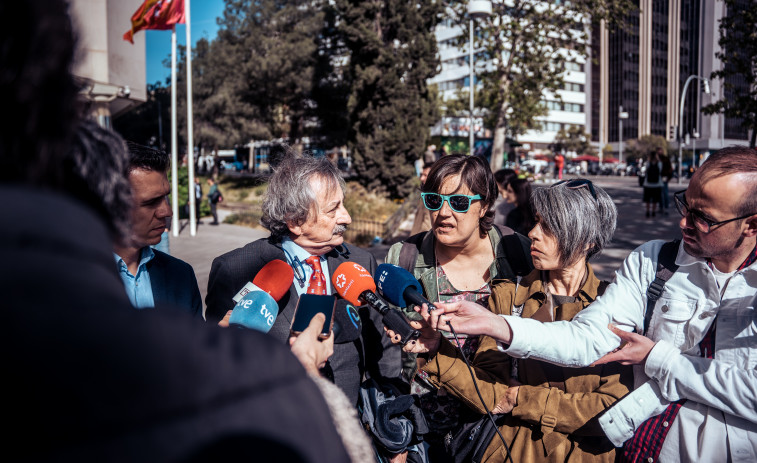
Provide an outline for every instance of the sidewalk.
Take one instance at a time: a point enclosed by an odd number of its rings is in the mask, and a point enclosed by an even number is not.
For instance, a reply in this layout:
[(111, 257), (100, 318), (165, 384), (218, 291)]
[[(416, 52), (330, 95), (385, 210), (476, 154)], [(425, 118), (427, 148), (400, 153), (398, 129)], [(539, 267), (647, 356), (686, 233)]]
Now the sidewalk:
[(222, 223), (225, 218), (233, 212), (218, 207), (219, 225), (210, 225), (212, 217), (204, 217), (197, 227), (197, 232), (194, 237), (190, 235), (189, 221), (185, 219), (180, 221), (180, 231), (178, 237), (170, 236), (170, 251), (172, 255), (187, 262), (193, 267), (203, 299), (203, 306), (207, 288), (208, 278), (212, 262), (215, 257), (269, 235), (268, 230), (261, 230), (240, 226)]

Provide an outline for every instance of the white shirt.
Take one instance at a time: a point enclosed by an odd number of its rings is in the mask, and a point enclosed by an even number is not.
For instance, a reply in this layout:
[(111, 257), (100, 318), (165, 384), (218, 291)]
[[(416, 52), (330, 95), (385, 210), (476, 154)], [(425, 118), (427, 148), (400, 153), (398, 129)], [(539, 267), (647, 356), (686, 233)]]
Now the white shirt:
[[(313, 273), (313, 268), (305, 262), (312, 255), (296, 244), (289, 236), (282, 239), (282, 248), (286, 251), (285, 254), (287, 261), (295, 270), (295, 277), (293, 283), (299, 296), (307, 292), (310, 279)], [(321, 265), (321, 269), (325, 279), (327, 294), (332, 294), (332, 288), (327, 259), (323, 256), (319, 256)], [(304, 275), (304, 279), (298, 279), (298, 268), (301, 268)]]
[[(598, 419), (609, 439), (617, 446), (632, 437), (634, 430), (647, 419), (662, 412), (670, 402), (684, 398), (688, 399), (680, 411), (663, 445), (659, 461), (757, 462), (757, 340), (757, 263), (734, 273), (721, 293), (714, 274), (703, 259), (689, 256), (680, 245), (676, 259), (679, 269), (666, 284), (663, 294), (656, 303), (647, 336), (656, 342), (645, 363), (634, 367), (636, 389), (608, 410)], [(586, 366), (617, 347), (620, 340), (606, 327), (611, 322), (628, 331), (642, 331), (647, 288), (655, 276), (658, 255), (663, 242), (658, 240), (644, 244), (631, 253), (616, 273), (616, 278), (603, 295), (569, 322), (540, 323), (534, 320), (505, 316), (512, 329), (513, 338), (509, 348), (503, 350), (514, 357), (539, 359), (567, 366)], [(715, 353), (713, 359), (701, 358), (698, 346), (716, 314), (717, 320)]]

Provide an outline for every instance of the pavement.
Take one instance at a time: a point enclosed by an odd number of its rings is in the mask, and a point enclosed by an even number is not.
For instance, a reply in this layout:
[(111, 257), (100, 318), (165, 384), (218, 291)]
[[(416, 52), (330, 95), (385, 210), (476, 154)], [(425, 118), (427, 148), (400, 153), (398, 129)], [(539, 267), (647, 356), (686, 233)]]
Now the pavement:
[[(667, 215), (658, 215), (654, 218), (646, 218), (644, 206), (641, 201), (642, 189), (638, 185), (636, 177), (628, 177), (590, 176), (593, 182), (607, 191), (613, 199), (618, 209), (618, 223), (615, 235), (611, 243), (600, 255), (591, 260), (595, 272), (600, 279), (612, 280), (615, 271), (630, 252), (644, 242), (654, 239), (670, 240), (681, 236), (678, 224), (680, 217), (675, 208), (672, 197), (674, 192), (686, 188), (687, 180), (680, 186), (674, 181), (669, 184), (670, 204)], [(217, 225), (210, 225), (212, 218), (204, 217), (198, 226), (196, 235), (191, 237), (187, 220), (182, 220), (178, 237), (171, 236), (169, 241), (170, 251), (172, 255), (189, 263), (194, 269), (203, 299), (207, 291), (208, 276), (213, 259), (224, 253), (243, 246), (250, 242), (270, 235), (267, 230), (221, 223)], [(379, 263), (383, 262), (390, 246), (389, 244), (380, 244), (364, 248), (373, 254)], [(232, 211), (218, 207), (219, 222), (233, 212)], [(536, 188), (544, 184), (536, 183)]]

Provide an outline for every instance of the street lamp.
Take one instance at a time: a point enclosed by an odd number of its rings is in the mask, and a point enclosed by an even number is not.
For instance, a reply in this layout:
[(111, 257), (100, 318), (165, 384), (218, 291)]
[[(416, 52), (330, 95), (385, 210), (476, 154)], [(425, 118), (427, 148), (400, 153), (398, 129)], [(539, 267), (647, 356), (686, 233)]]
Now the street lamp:
[(474, 19), (478, 19), (488, 17), (492, 12), (492, 5), (490, 0), (471, 0), (468, 4), (467, 11), (470, 19), (469, 36), (469, 106), (470, 114), (469, 135), (469, 144), (470, 154), (473, 155), (474, 151), (474, 145), (475, 137), (473, 116), (474, 110), (474, 91), (475, 87), (474, 80), (475, 76), (474, 71)]
[(700, 135), (696, 128), (694, 128), (691, 135), (692, 137), (692, 168), (695, 166), (696, 162), (696, 140)]
[(629, 118), (629, 113), (624, 111), (621, 104), (619, 107), (618, 120), (619, 118), (619, 164), (623, 163), (623, 120)]
[(710, 88), (708, 79), (697, 75), (691, 75), (687, 78), (681, 96), (680, 111), (678, 125), (678, 140), (679, 144), (678, 149), (678, 183), (682, 184), (682, 156), (683, 134), (683, 122), (684, 106), (687, 88), (692, 80), (695, 79), (702, 81), (703, 85), (704, 94), (710, 94)]

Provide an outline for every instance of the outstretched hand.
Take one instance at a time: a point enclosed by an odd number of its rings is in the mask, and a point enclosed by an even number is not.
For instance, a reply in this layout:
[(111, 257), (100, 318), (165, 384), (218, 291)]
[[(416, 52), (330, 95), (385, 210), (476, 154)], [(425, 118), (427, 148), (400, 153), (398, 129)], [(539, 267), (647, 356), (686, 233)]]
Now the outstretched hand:
[(297, 336), (290, 336), (289, 342), (292, 353), (296, 356), (307, 372), (318, 375), (318, 370), (324, 366), (326, 362), (333, 353), (334, 343), (334, 338), (333, 331), (328, 338), (321, 340), (319, 337), (326, 319), (324, 313), (317, 313), (312, 318), (307, 328)]
[(655, 342), (645, 336), (632, 332), (628, 332), (621, 330), (614, 325), (610, 324), (608, 328), (621, 339), (621, 346), (597, 360), (593, 365), (599, 365), (611, 362), (619, 362), (623, 365), (630, 365), (643, 364), (655, 344)]
[[(431, 357), (438, 351), (441, 335), (439, 332), (430, 327), (426, 320), (429, 315), (425, 315), (423, 320), (417, 321), (408, 321), (411, 327), (419, 331), (420, 335), (417, 339), (412, 340), (406, 343), (403, 347), (403, 351), (411, 353), (429, 353)], [(402, 338), (392, 330), (385, 328), (386, 333), (391, 339), (394, 344), (400, 343)], [(427, 305), (423, 304), (422, 308), (416, 306), (415, 310), (422, 315), (428, 314)]]
[(459, 301), (455, 302), (434, 304), (438, 307), (427, 316), (421, 313), (433, 328), (450, 331), (450, 324), (457, 334), (480, 335), (487, 335), (506, 343), (510, 342), (511, 336), (509, 326), (505, 320), (477, 303), (469, 301)]

